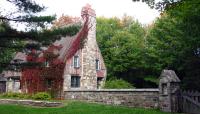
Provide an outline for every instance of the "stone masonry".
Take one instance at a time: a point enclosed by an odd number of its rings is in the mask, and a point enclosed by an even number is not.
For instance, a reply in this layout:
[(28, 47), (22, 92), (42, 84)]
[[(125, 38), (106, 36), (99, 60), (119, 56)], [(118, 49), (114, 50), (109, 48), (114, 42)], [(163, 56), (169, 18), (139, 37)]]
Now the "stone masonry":
[[(96, 40), (96, 16), (95, 12), (91, 7), (91, 6), (87, 4), (86, 6), (82, 8), (81, 15), (84, 23), (86, 23), (87, 21), (88, 29), (89, 29), (86, 38), (82, 41), (84, 42), (82, 48), (78, 50), (77, 51), (74, 56), (68, 59), (66, 63), (64, 74), (64, 78), (63, 91), (74, 90), (93, 90), (97, 89), (102, 88), (106, 78), (106, 69), (105, 64)], [(72, 80), (72, 76), (75, 76), (80, 78), (80, 86), (78, 87), (73, 87), (71, 86)], [(78, 63), (79, 61), (80, 66), (74, 68), (73, 64), (75, 55), (76, 57), (77, 55), (79, 59)], [(99, 62), (99, 68), (98, 70), (96, 66), (97, 64), (97, 59)]]
[(69, 91), (65, 91), (65, 99), (85, 100), (92, 102), (97, 102), (106, 104), (119, 105), (134, 107), (138, 107), (153, 108), (158, 108), (159, 104), (158, 103), (159, 98), (158, 96), (159, 90), (157, 89), (108, 89), (110, 90), (104, 89), (100, 89), (102, 90), (79, 90)]
[(179, 104), (178, 99), (178, 93), (180, 88), (179, 85), (180, 80), (179, 79), (176, 75), (174, 71), (170, 70), (163, 70), (160, 77), (159, 88), (151, 89), (109, 89), (89, 90), (72, 90), (64, 91), (64, 99), (83, 100), (93, 102), (97, 102), (107, 104), (117, 105), (121, 105), (133, 107), (154, 108), (158, 108), (163, 111), (166, 112), (178, 112), (178, 108)]
[(83, 18), (87, 16), (89, 16), (89, 23), (88, 27), (90, 28), (88, 32), (88, 35), (84, 45), (84, 48), (82, 49), (83, 59), (82, 67), (83, 71), (83, 74), (80, 81), (82, 85), (81, 84), (81, 89), (96, 89), (97, 87), (97, 78), (95, 64), (96, 64), (95, 60), (96, 58), (95, 53), (96, 55), (96, 49), (97, 45), (96, 40), (96, 18), (95, 11), (91, 9), (89, 11), (85, 11), (89, 9), (82, 8), (82, 14), (81, 14)]
[(180, 91), (180, 85), (179, 87), (180, 80), (177, 76), (173, 70), (163, 70), (160, 77), (159, 90), (159, 102), (160, 108), (162, 111), (169, 112), (178, 112), (179, 108), (178, 107), (178, 95)]

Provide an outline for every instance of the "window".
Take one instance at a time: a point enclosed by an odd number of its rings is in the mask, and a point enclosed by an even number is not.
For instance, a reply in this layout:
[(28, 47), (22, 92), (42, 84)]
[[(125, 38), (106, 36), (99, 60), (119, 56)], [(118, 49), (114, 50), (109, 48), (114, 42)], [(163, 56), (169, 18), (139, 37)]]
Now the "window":
[(78, 76), (71, 76), (71, 86), (72, 88), (76, 88), (80, 87), (80, 77)]
[(49, 62), (47, 61), (45, 61), (45, 67), (49, 67)]
[(100, 70), (100, 63), (98, 59), (96, 59), (96, 70)]
[(46, 81), (47, 85), (48, 86), (46, 87), (51, 88), (52, 84), (52, 80), (51, 79), (47, 79), (47, 83)]
[(79, 56), (74, 56), (73, 63), (74, 68), (78, 68), (79, 66)]

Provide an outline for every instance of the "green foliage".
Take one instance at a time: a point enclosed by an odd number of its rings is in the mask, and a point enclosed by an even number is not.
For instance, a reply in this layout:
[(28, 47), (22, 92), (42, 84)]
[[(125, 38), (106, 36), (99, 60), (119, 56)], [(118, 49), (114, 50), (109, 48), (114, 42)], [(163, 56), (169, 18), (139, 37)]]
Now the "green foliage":
[(49, 93), (45, 92), (39, 92), (33, 95), (33, 99), (38, 100), (50, 100), (51, 99), (51, 95)]
[(49, 93), (45, 92), (39, 92), (35, 94), (32, 95), (24, 93), (15, 93), (10, 92), (6, 93), (0, 94), (0, 98), (7, 98), (22, 99), (27, 99), (42, 100), (50, 100), (51, 99), (51, 95)]
[(140, 2), (140, 1), (144, 2), (150, 6), (148, 7), (154, 8), (160, 11), (161, 12), (163, 12), (172, 8), (172, 7), (176, 7), (175, 6), (180, 4), (178, 3), (185, 1), (190, 1), (188, 0), (131, 0), (134, 2)]
[[(0, 12), (4, 12), (0, 16), (0, 21), (1, 19), (0, 26), (0, 41), (1, 39), (0, 46), (0, 72), (4, 69), (5, 69), (8, 64), (9, 66), (11, 59), (15, 56), (15, 52), (22, 51), (25, 45), (25, 41), (30, 40), (30, 39), (34, 41), (38, 42), (39, 46), (45, 45), (45, 46), (66, 35), (71, 36), (75, 35), (80, 29), (81, 27), (80, 25), (76, 25), (60, 28), (50, 29), (46, 29), (48, 24), (49, 26), (55, 18), (55, 16), (38, 16), (37, 14), (45, 9), (45, 7), (39, 5), (33, 1), (29, 0), (6, 0), (9, 2), (15, 5), (16, 7), (16, 11), (13, 11), (7, 12), (8, 9), (0, 9), (1, 11)], [(15, 29), (11, 26), (9, 24), (10, 22), (14, 22), (18, 24), (22, 23), (26, 25), (25, 31), (19, 31)]]
[(39, 108), (27, 106), (13, 105), (5, 104), (1, 104), (0, 107), (0, 113), (3, 114), (173, 114), (171, 113), (161, 112), (161, 111), (154, 109), (135, 108), (126, 107), (118, 106), (111, 106), (99, 104), (92, 103), (76, 102), (67, 102), (67, 106), (62, 107), (50, 108)]
[[(124, 19), (121, 20), (117, 18), (109, 18), (111, 19), (103, 18), (98, 18), (97, 21), (97, 41), (99, 45), (108, 69), (109, 69), (110, 73), (114, 70), (114, 72), (117, 71), (124, 71), (131, 67), (140, 66), (138, 65), (140, 61), (136, 60), (137, 56), (139, 59), (139, 55), (140, 51), (138, 50), (142, 50), (144, 47), (143, 48), (144, 40), (143, 38), (144, 34), (144, 30), (140, 24), (139, 23), (132, 20), (128, 25)], [(128, 17), (123, 17), (126, 18)]]
[(37, 31), (33, 30), (20, 35), (21, 38), (28, 37), (29, 37), (29, 39), (35, 40), (40, 42), (43, 45), (48, 45), (58, 39), (67, 35), (69, 36), (73, 36), (74, 35), (80, 30), (81, 26), (79, 25), (74, 25), (70, 26), (61, 28), (55, 28), (51, 30), (47, 29), (43, 29), (42, 31)]
[(156, 77), (158, 76), (144, 76), (144, 79), (145, 81), (149, 81), (157, 84), (158, 86), (159, 82), (159, 78)]
[[(181, 0), (177, 2), (174, 0), (163, 0), (156, 4), (158, 8), (161, 8), (162, 12), (160, 18), (156, 20), (153, 24), (146, 28), (142, 27), (141, 25), (134, 21), (126, 17), (126, 22), (116, 18), (107, 19), (105, 18), (101, 18), (97, 19), (97, 40), (102, 51), (103, 56), (108, 70), (108, 79), (115, 77), (123, 79), (131, 83), (134, 83), (134, 87), (150, 87), (149, 85), (155, 85), (151, 87), (153, 87), (157, 85), (156, 82), (151, 79), (144, 77), (150, 75), (156, 76), (153, 79), (157, 79), (163, 69), (170, 69), (175, 70), (177, 74), (182, 80), (182, 87), (185, 89), (196, 89), (200, 90), (199, 81), (200, 83), (200, 31), (200, 5), (199, 7), (200, 1), (192, 0)], [(147, 82), (150, 84), (145, 85)], [(152, 84), (155, 83), (156, 85)]]
[(123, 79), (129, 82), (129, 83), (134, 84), (133, 79), (135, 79), (135, 76), (139, 76), (143, 74), (140, 73), (143, 72), (147, 65), (146, 66), (145, 59), (145, 34), (146, 32), (142, 25), (135, 21), (130, 17), (125, 15), (122, 19), (114, 18), (97, 18), (97, 41), (100, 48), (105, 61), (108, 72), (108, 78), (106, 79), (111, 79), (114, 75), (115, 77), (113, 78)]
[(23, 93), (15, 93), (7, 92), (9, 93), (4, 93), (0, 95), (0, 98), (9, 98), (22, 99), (30, 99), (31, 97), (31, 95)]
[(115, 80), (110, 80), (106, 81), (104, 88), (109, 89), (128, 89), (133, 88), (131, 89), (135, 88), (129, 83), (121, 79), (113, 79)]
[[(182, 32), (177, 27), (177, 21), (172, 18), (168, 17), (170, 16), (164, 16), (156, 21), (153, 27), (149, 29), (149, 31), (147, 35), (147, 43), (146, 48), (147, 52), (146, 57), (147, 55), (146, 60), (148, 64), (148, 68), (160, 73), (164, 68), (171, 69), (173, 69), (175, 66), (172, 64), (175, 62), (182, 52), (184, 45), (182, 42), (182, 36), (183, 38)], [(154, 64), (153, 66), (150, 64)]]
[(182, 0), (181, 2), (177, 3), (171, 7), (166, 10), (161, 17), (161, 18), (156, 21), (153, 27), (149, 30), (149, 34), (147, 35), (148, 59), (148, 63), (154, 64), (153, 66), (149, 66), (158, 72), (162, 70), (163, 68), (172, 69), (176, 71), (178, 75), (182, 80), (182, 88), (187, 89), (200, 90), (199, 81), (200, 83), (200, 72), (199, 68), (200, 58), (200, 52), (199, 48), (200, 44), (200, 21), (199, 23), (200, 16), (199, 11), (200, 13), (200, 6), (198, 5), (200, 1), (192, 0)]
[(46, 8), (44, 6), (40, 6), (33, 1), (29, 0), (7, 0), (7, 1), (12, 3), (19, 8), (17, 9), (23, 12), (30, 13), (35, 13), (40, 12)]

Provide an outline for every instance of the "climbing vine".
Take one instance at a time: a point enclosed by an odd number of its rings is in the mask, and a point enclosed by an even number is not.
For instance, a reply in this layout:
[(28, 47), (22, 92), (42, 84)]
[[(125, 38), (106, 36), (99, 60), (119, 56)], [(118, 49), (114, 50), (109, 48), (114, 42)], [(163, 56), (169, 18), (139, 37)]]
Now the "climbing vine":
[(67, 59), (69, 59), (76, 53), (78, 49), (82, 48), (87, 37), (89, 29), (94, 25), (88, 23), (90, 23), (88, 12), (89, 8), (90, 7), (86, 7), (83, 11), (82, 19), (83, 18), (84, 19), (84, 23), (81, 29), (77, 35), (75, 37), (73, 41), (70, 45), (69, 49), (62, 59), (58, 59), (60, 49), (62, 49), (62, 46), (60, 46), (50, 45), (47, 50), (43, 51), (42, 53), (38, 53), (36, 50), (32, 50), (27, 56), (27, 61), (33, 63), (39, 63), (40, 65), (33, 66), (29, 67), (26, 67), (22, 69), (21, 85), (21, 90), (24, 92), (32, 94), (37, 92), (41, 92), (45, 91), (50, 93), (54, 96), (59, 97), (59, 95), (61, 96), (63, 88), (63, 75), (65, 67), (65, 63)]
[[(28, 62), (34, 62), (43, 64), (40, 66), (35, 66), (27, 67), (23, 68), (22, 72), (21, 83), (21, 88), (23, 92), (29, 93), (31, 94), (44, 91), (51, 93), (54, 96), (59, 96), (57, 95), (61, 94), (63, 81), (63, 76), (64, 68), (65, 66), (63, 62), (58, 59), (57, 58), (58, 55), (57, 55), (52, 52), (54, 51), (48, 50), (43, 53), (43, 57), (38, 57), (36, 52), (34, 51), (31, 52), (27, 57)], [(48, 66), (47, 64), (48, 62)]]

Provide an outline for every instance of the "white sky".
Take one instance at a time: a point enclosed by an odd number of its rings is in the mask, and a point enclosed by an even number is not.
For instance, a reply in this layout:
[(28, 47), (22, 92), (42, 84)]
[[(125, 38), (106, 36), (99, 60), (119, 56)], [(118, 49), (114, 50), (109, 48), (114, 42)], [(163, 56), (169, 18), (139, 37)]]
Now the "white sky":
[(117, 17), (121, 17), (125, 14), (129, 15), (127, 16), (132, 16), (136, 19), (143, 24), (148, 24), (152, 22), (155, 18), (159, 16), (159, 12), (153, 9), (150, 9), (148, 5), (144, 3), (140, 2), (141, 3), (136, 2), (132, 2), (132, 0), (34, 0), (38, 3), (44, 4), (44, 5), (48, 7), (48, 9), (43, 13), (48, 14), (56, 14), (58, 17), (64, 14), (72, 16), (76, 16), (80, 17), (82, 7), (89, 3), (96, 12), (97, 17), (101, 16), (108, 17), (112, 17), (116, 16)]
[[(56, 14), (58, 19), (62, 14), (63, 14), (71, 16), (75, 16), (80, 17), (82, 7), (89, 3), (96, 12), (97, 17), (101, 16), (108, 17), (112, 17), (116, 16), (117, 17), (121, 17), (125, 14), (126, 14), (133, 17), (143, 24), (150, 24), (155, 18), (159, 16), (159, 12), (154, 9), (150, 9), (148, 5), (144, 3), (140, 2), (132, 2), (132, 0), (33, 0), (37, 3), (42, 4), (48, 8), (43, 12), (39, 14), (42, 15), (51, 15)], [(10, 5), (5, 2), (7, 0), (0, 0), (0, 8), (6, 8), (4, 9), (8, 10), (8, 7), (10, 11), (15, 10)]]

